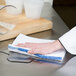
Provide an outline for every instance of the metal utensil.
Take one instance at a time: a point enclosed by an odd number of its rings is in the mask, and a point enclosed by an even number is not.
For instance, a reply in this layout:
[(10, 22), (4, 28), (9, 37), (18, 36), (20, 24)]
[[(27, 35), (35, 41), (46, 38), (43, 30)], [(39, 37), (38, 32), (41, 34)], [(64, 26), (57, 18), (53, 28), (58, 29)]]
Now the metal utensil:
[[(4, 34), (8, 33), (9, 30), (7, 28), (0, 26), (0, 35), (4, 35)], [(11, 7), (16, 8), (15, 6), (11, 5), (4, 5), (6, 6), (1, 6), (0, 10), (1, 10), (7, 7)]]

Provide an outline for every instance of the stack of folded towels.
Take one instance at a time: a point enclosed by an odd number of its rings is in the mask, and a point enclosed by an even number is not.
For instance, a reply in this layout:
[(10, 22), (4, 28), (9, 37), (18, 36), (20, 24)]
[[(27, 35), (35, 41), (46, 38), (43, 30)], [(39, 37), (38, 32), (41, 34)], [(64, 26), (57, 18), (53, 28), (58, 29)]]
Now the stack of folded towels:
[[(30, 44), (35, 43), (33, 44), (37, 43), (40, 44), (38, 43), (42, 44), (41, 43), (43, 44), (55, 41), (53, 40), (48, 40), (35, 38), (23, 35), (24, 34), (20, 34), (15, 40), (13, 43), (8, 45), (8, 48), (10, 52), (13, 52), (18, 53), (22, 55), (23, 53), (23, 57), (25, 55), (26, 57), (26, 55), (31, 57), (33, 59), (44, 62), (49, 62), (60, 63), (61, 64), (62, 63), (66, 53), (66, 51), (62, 49), (57, 51), (50, 54), (43, 55), (39, 54), (29, 54), (28, 51), (31, 50), (31, 47), (34, 47), (32, 46), (31, 45), (28, 49), (25, 45), (25, 47), (22, 47), (24, 46), (23, 43), (24, 44), (27, 43), (25, 44), (32, 43)], [(19, 45), (21, 45), (22, 44), (22, 46)], [(28, 46), (29, 46), (29, 45), (28, 44)], [(35, 47), (35, 44), (34, 46)], [(34, 50), (35, 50), (35, 49), (34, 48)]]

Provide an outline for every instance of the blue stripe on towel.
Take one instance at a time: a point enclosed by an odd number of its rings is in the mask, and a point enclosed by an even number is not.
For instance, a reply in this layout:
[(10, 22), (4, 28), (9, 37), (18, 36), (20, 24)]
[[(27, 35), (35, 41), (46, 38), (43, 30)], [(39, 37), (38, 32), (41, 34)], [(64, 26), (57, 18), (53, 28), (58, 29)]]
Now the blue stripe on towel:
[(24, 52), (28, 52), (29, 50), (21, 48), (18, 48), (18, 50)]
[[(62, 60), (62, 57), (57, 57), (51, 56), (47, 56), (39, 54), (35, 54), (36, 57), (47, 59), (58, 60)], [(14, 50), (18, 50), (24, 52), (28, 52), (30, 50), (26, 49), (17, 47), (10, 45), (7, 47)]]
[(30, 50), (26, 49), (17, 47), (9, 45), (8, 48), (15, 50), (18, 50), (24, 52), (28, 52)]
[(60, 57), (48, 56), (37, 54), (35, 54), (37, 57), (47, 59), (58, 60), (62, 60), (62, 57)]
[(8, 45), (8, 49), (9, 48), (14, 50), (19, 48), (15, 47), (14, 47), (10, 45)]

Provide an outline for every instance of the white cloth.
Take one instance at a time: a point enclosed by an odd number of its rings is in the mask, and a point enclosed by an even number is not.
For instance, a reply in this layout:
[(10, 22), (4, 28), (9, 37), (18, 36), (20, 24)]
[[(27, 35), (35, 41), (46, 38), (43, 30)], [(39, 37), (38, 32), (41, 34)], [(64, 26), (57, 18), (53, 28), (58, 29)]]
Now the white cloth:
[(59, 38), (60, 41), (65, 48), (68, 52), (74, 55), (76, 55), (76, 25), (75, 27), (65, 34)]

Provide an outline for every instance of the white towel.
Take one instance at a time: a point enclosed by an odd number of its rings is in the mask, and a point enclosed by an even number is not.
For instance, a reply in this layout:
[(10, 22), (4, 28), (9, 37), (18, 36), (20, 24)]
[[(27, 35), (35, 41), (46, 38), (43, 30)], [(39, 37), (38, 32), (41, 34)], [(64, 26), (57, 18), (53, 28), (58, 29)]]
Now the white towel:
[[(35, 43), (44, 43), (53, 42), (55, 40), (48, 40), (35, 38), (23, 35), (24, 34), (20, 34), (14, 41), (13, 43), (8, 46), (8, 49), (11, 51), (17, 52), (29, 55), (35, 57), (36, 57), (34, 54), (34, 56), (30, 54), (29, 54), (25, 51), (24, 50), (25, 49), (20, 47), (14, 46), (20, 43), (24, 43), (28, 42)], [(66, 53), (66, 51), (64, 50), (60, 50), (53, 53), (44, 55), (38, 55), (36, 56), (44, 59), (47, 60), (49, 59), (51, 61), (55, 61), (62, 62)], [(19, 49), (24, 49), (22, 50), (24, 51), (20, 51)], [(31, 48), (26, 49), (29, 50)]]

